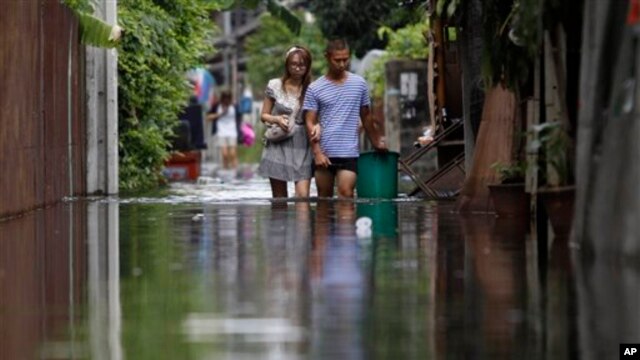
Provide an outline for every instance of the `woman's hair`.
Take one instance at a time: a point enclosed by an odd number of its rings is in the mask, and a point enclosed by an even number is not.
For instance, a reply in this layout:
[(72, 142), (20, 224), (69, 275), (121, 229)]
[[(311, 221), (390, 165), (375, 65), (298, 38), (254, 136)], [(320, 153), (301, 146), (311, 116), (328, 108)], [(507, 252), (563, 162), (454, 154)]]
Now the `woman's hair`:
[(227, 90), (222, 90), (220, 94), (220, 100), (228, 100), (230, 102), (232, 98), (231, 93), (231, 92)]
[(289, 64), (294, 54), (299, 54), (302, 60), (306, 66), (305, 72), (302, 78), (301, 85), (301, 92), (299, 100), (301, 104), (302, 104), (307, 89), (312, 80), (311, 73), (312, 58), (311, 54), (307, 48), (297, 45), (290, 47), (285, 54), (285, 64), (284, 62), (285, 71), (282, 80), (283, 91), (287, 81), (292, 77), (289, 70)]

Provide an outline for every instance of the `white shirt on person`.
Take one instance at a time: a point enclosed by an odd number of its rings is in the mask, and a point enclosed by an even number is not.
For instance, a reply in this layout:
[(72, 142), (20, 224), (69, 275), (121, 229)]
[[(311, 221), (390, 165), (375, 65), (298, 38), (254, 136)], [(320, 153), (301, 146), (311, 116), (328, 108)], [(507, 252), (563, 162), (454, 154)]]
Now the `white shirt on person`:
[[(217, 137), (237, 137), (237, 130), (235, 108), (233, 105), (229, 105), (226, 114), (222, 115), (216, 120), (217, 132)], [(223, 114), (224, 110), (222, 105), (219, 105), (217, 111), (218, 114)]]

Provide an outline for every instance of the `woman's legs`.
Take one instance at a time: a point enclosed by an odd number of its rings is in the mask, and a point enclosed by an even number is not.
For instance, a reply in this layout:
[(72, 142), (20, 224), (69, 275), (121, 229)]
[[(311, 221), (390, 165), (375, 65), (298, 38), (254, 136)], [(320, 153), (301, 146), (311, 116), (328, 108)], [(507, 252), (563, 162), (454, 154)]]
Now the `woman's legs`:
[(233, 169), (237, 168), (237, 147), (235, 139), (231, 137), (218, 137), (218, 145), (221, 153), (223, 169)]
[(220, 148), (223, 165), (223, 169), (228, 169), (229, 167), (229, 148), (225, 145), (221, 145)]
[(272, 192), (272, 196), (275, 198), (284, 198), (288, 197), (287, 184), (287, 182), (285, 181), (280, 180), (272, 178), (269, 178)]
[[(288, 197), (288, 192), (287, 181), (277, 180), (279, 179), (269, 178), (272, 192), (272, 196), (275, 198), (284, 197)], [(295, 182), (295, 197), (304, 198), (309, 197), (310, 187), (310, 178), (305, 180), (300, 180)]]
[(229, 158), (228, 163), (231, 169), (236, 169), (237, 167), (237, 147), (233, 145), (230, 145), (228, 149)]

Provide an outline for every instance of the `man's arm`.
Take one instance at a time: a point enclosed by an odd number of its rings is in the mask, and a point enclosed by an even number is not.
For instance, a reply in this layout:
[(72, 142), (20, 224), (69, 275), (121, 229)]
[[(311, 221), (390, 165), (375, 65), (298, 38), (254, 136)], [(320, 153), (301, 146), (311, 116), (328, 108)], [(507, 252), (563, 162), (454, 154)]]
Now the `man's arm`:
[(387, 146), (384, 137), (378, 130), (375, 125), (373, 120), (369, 106), (362, 106), (360, 110), (360, 115), (362, 124), (374, 148), (378, 151), (388, 151)]
[(328, 167), (331, 163), (324, 153), (323, 153), (318, 140), (314, 138), (315, 130), (317, 130), (318, 121), (317, 116), (317, 112), (310, 110), (305, 110), (304, 113), (305, 124), (309, 138), (309, 142), (314, 156), (316, 166)]

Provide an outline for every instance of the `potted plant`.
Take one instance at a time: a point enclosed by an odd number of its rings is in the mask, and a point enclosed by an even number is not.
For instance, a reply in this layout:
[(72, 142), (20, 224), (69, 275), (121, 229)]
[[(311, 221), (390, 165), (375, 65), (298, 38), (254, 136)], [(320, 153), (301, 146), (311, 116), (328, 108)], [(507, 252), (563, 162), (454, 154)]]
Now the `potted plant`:
[(525, 186), (524, 182), (526, 170), (526, 163), (522, 161), (518, 161), (510, 163), (496, 162), (490, 166), (497, 173), (500, 183), (489, 185), (489, 189), (496, 213), (501, 217), (525, 217), (529, 215), (530, 196), (525, 191)]
[(546, 185), (539, 187), (538, 192), (542, 199), (554, 233), (556, 237), (567, 238), (571, 230), (574, 210), (574, 203), (575, 191), (573, 169), (569, 152), (571, 145), (571, 139), (560, 122), (549, 122), (534, 126), (532, 130), (536, 139), (530, 143), (529, 152), (539, 154), (539, 164), (543, 165), (542, 180)]

